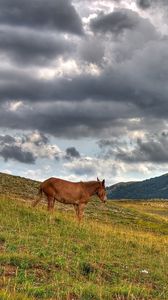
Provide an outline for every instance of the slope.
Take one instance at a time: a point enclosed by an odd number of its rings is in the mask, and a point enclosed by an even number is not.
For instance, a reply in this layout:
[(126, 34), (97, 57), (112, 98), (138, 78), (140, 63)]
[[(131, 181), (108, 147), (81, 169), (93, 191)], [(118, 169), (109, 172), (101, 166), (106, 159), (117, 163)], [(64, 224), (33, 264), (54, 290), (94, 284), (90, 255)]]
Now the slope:
[[(7, 300), (45, 299), (49, 300), (102, 300), (117, 299), (131, 300), (150, 299), (168, 299), (167, 277), (168, 273), (168, 226), (167, 203), (151, 202), (147, 207), (145, 202), (140, 204), (135, 202), (118, 202), (109, 201), (108, 206), (103, 206), (95, 199), (88, 205), (83, 223), (79, 226), (72, 212), (63, 210), (56, 211), (51, 215), (41, 206), (35, 209), (29, 208), (29, 202), (23, 202), (6, 196), (0, 199), (0, 299)], [(158, 214), (158, 211), (165, 212), (165, 215)]]
[(168, 174), (164, 174), (164, 175), (157, 177), (145, 180), (144, 181), (123, 183), (113, 185), (107, 188), (108, 196), (109, 199), (168, 199)]

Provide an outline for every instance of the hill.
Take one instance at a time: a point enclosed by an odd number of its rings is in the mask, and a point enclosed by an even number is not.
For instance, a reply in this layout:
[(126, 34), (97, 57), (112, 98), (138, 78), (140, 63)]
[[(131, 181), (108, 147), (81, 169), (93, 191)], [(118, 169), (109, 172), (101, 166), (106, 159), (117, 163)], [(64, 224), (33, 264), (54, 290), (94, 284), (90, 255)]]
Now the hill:
[(110, 199), (168, 199), (168, 174), (164, 174), (164, 175), (142, 181), (136, 182), (131, 182), (119, 183), (111, 186), (107, 188), (107, 192), (109, 200)]
[[(75, 215), (69, 206), (58, 206), (51, 216), (47, 211), (43, 204), (34, 209), (30, 205), (30, 195), (34, 198), (40, 183), (18, 177), (1, 174), (1, 178), (0, 211), (0, 300), (7, 300), (114, 300), (168, 300), (167, 280), (168, 276), (168, 202), (153, 201), (149, 202), (123, 201), (110, 201), (105, 205), (93, 198), (91, 202), (87, 205), (83, 222), (80, 226), (76, 220)], [(14, 194), (9, 194), (9, 186)]]
[(35, 199), (36, 195), (37, 195), (40, 182), (25, 178), (19, 176), (15, 176), (3, 173), (0, 173), (0, 194), (4, 196), (12, 196), (13, 198), (29, 200)]
[[(168, 174), (166, 174), (161, 176), (137, 182), (123, 182), (115, 184), (111, 186), (107, 187), (107, 194), (109, 199), (168, 199)], [(40, 183), (41, 182), (37, 181), (17, 176), (15, 176), (3, 173), (0, 173), (0, 193), (7, 196), (12, 195), (14, 199), (18, 199), (31, 200), (35, 199), (37, 195)]]
[(141, 204), (134, 202), (116, 202), (110, 201), (105, 208), (99, 202), (89, 203), (83, 223), (79, 226), (71, 211), (56, 211), (51, 215), (41, 206), (33, 210), (28, 203), (8, 198), (0, 198), (0, 300), (7, 300), (91, 300), (160, 300), (168, 299), (168, 288), (167, 284), (168, 268), (167, 250), (168, 246), (168, 225), (167, 203), (145, 203)]

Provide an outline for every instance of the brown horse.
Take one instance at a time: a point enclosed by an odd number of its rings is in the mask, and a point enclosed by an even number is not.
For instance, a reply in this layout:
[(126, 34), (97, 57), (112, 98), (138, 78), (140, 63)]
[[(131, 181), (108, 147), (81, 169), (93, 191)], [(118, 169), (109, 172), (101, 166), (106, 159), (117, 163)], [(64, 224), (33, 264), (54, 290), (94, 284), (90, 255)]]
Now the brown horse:
[(46, 180), (40, 185), (39, 193), (40, 197), (33, 203), (33, 206), (36, 206), (38, 202), (40, 202), (42, 194), (43, 192), (46, 196), (48, 201), (48, 210), (52, 210), (54, 207), (55, 200), (62, 203), (66, 204), (70, 204), (74, 205), (75, 210), (77, 217), (79, 221), (81, 220), (83, 215), (84, 209), (89, 200), (90, 196), (97, 195), (101, 201), (105, 203), (106, 199), (107, 201), (105, 186), (105, 180), (101, 181), (97, 178), (97, 181), (79, 182), (72, 182), (57, 178), (50, 178)]

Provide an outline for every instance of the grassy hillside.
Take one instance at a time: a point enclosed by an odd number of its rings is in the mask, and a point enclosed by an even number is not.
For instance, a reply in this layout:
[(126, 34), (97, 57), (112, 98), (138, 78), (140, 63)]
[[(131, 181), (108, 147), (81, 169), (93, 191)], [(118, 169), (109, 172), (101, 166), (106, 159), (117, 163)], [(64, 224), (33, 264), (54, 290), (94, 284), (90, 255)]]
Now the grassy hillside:
[[(168, 202), (137, 202), (133, 201), (125, 202), (110, 201), (105, 206), (95, 199), (88, 204), (83, 223), (79, 226), (71, 208), (59, 205), (52, 215), (48, 214), (44, 203), (35, 209), (31, 208), (29, 201), (14, 200), (10, 195), (1, 194), (0, 201), (0, 299), (7, 300), (31, 300), (35, 299), (60, 300), (109, 300), (113, 299), (120, 300), (138, 300), (142, 299), (161, 300), (168, 300), (168, 288), (167, 284), (168, 272)], [(32, 193), (33, 196), (37, 186)]]
[(146, 180), (138, 182), (133, 182), (119, 183), (111, 186), (107, 188), (108, 193), (108, 197), (111, 199), (168, 199), (168, 174), (164, 174), (164, 175)]
[(0, 193), (4, 196), (11, 196), (11, 194), (13, 198), (29, 200), (35, 199), (36, 196), (38, 192), (38, 190), (40, 183), (37, 181), (17, 176), (15, 176), (3, 173), (0, 173)]

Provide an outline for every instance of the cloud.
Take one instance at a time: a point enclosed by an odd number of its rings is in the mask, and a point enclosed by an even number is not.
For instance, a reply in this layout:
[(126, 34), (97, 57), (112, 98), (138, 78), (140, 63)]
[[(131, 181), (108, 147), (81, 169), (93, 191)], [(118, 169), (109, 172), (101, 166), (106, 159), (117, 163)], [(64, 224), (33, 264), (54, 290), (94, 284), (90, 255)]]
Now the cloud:
[(95, 178), (96, 174), (96, 168), (94, 163), (92, 159), (83, 158), (80, 160), (76, 160), (69, 163), (64, 164), (64, 165), (69, 171), (78, 176), (89, 176), (87, 177), (94, 176)]
[(13, 137), (9, 135), (0, 136), (0, 154), (4, 159), (6, 161), (10, 159), (13, 159), (20, 162), (28, 164), (33, 164), (35, 163), (37, 159), (41, 158), (58, 159), (63, 156), (62, 155), (61, 150), (56, 145), (52, 145), (49, 143), (49, 139), (44, 134), (37, 131), (35, 131), (30, 134), (24, 134), (23, 136), (19, 136)]
[(6, 135), (2, 136), (1, 134), (0, 139), (0, 156), (3, 157), (5, 161), (9, 161), (7, 160), (12, 159), (18, 161), (22, 163), (30, 164), (34, 164), (36, 159), (34, 155), (29, 151), (24, 151), (21, 146), (22, 145), (17, 145), (17, 140), (13, 137), (9, 135)]
[(130, 163), (146, 162), (150, 162), (159, 164), (160, 163), (168, 163), (168, 154), (167, 152), (168, 142), (167, 138), (160, 138), (157, 140), (150, 138), (148, 140), (144, 140), (140, 139), (137, 140), (137, 144), (133, 150), (129, 151), (122, 151), (121, 149), (117, 155), (117, 159)]
[(168, 145), (168, 137), (167, 132), (164, 131), (159, 134), (153, 134), (146, 133), (143, 138), (131, 139), (126, 141), (123, 138), (106, 140), (99, 140), (98, 144), (101, 150), (101, 154), (106, 160), (112, 158), (116, 161), (124, 162), (124, 163), (128, 164), (152, 163), (157, 164), (162, 163), (168, 163), (168, 155), (167, 151)]
[[(77, 102), (90, 100), (99, 102), (108, 101), (115, 106), (114, 102), (128, 103), (132, 103), (137, 106), (141, 106), (143, 110), (145, 105), (154, 106), (158, 104), (158, 96), (161, 101), (165, 101), (167, 93), (166, 84), (167, 80), (166, 65), (168, 49), (168, 42), (167, 38), (162, 38), (157, 35), (156, 31), (149, 21), (139, 17), (138, 27), (125, 35), (119, 40), (112, 44), (105, 39), (105, 55), (96, 50), (97, 55), (94, 60), (92, 55), (94, 51), (89, 52), (93, 45), (89, 47), (87, 53), (87, 44), (85, 48), (86, 52), (86, 56), (83, 54), (86, 60), (99, 64), (104, 56), (107, 62), (97, 74), (93, 74), (90, 72), (86, 72), (82, 65), (80, 68), (80, 74), (74, 74), (72, 70), (68, 75), (57, 76), (57, 75), (47, 79), (40, 77), (38, 71), (32, 73), (32, 70), (26, 70), (14, 68), (1, 68), (0, 75), (3, 79), (0, 83), (0, 94), (1, 102), (6, 101), (13, 101), (17, 99), (31, 103), (44, 102), (57, 102), (62, 101)], [(99, 43), (96, 48), (99, 48)]]
[(119, 9), (121, 10), (116, 10), (110, 13), (106, 14), (102, 13), (97, 16), (96, 18), (91, 20), (90, 25), (92, 30), (96, 32), (103, 32), (101, 33), (110, 32), (115, 34), (119, 34), (121, 33), (125, 30), (131, 30), (137, 26), (138, 26), (139, 19), (141, 19), (137, 13), (132, 11), (133, 10), (125, 9)]
[(74, 147), (69, 147), (66, 149), (66, 153), (65, 157), (68, 161), (69, 160), (77, 158), (80, 158), (80, 154), (76, 148)]
[(74, 49), (74, 45), (72, 42), (66, 40), (58, 34), (56, 35), (51, 32), (41, 32), (33, 30), (22, 29), (6, 27), (1, 27), (0, 34), (0, 50), (2, 55), (7, 59), (12, 62), (18, 65), (18, 64), (26, 66), (37, 65), (45, 65), (52, 64), (54, 59), (59, 58), (57, 57), (62, 56), (62, 57), (68, 53), (70, 54)]
[(151, 0), (137, 0), (137, 4), (140, 8), (145, 9), (149, 8), (151, 5)]
[(0, 145), (7, 144), (11, 144), (15, 142), (15, 140), (12, 136), (8, 135), (3, 135), (5, 136), (0, 135)]
[(49, 143), (49, 140), (47, 136), (46, 136), (42, 133), (38, 131), (36, 131), (34, 132), (29, 135), (25, 135), (22, 140), (23, 143), (31, 143), (38, 147), (46, 145)]
[(124, 136), (124, 135), (119, 136), (121, 137), (114, 137), (110, 139), (102, 139), (97, 142), (98, 145), (101, 151), (99, 155), (100, 159), (102, 157), (105, 159), (111, 159), (109, 158), (116, 160), (116, 157), (118, 157), (118, 153), (120, 153), (123, 148), (125, 152), (126, 152), (128, 148), (127, 146), (128, 142), (125, 141)]
[(5, 145), (0, 151), (0, 156), (2, 156), (6, 162), (9, 159), (13, 159), (22, 163), (30, 164), (35, 163), (35, 159), (34, 155), (30, 152), (28, 151), (24, 151), (19, 147), (15, 145)]
[(79, 35), (83, 34), (83, 30), (81, 20), (79, 16), (71, 2), (67, 0), (48, 0), (47, 2), (44, 0), (39, 0), (41, 1), (35, 0), (26, 1), (18, 0), (2, 0), (0, 6), (0, 23), (9, 25), (14, 26), (21, 26), (25, 27), (51, 30), (55, 31), (56, 30), (75, 34)]
[(164, 6), (164, 8), (168, 7), (168, 5), (167, 0), (154, 0), (156, 1), (148, 0), (136, 0), (137, 5), (141, 8), (144, 9), (146, 9), (152, 7), (152, 8), (155, 7), (159, 7), (161, 10)]
[(91, 38), (87, 39), (80, 43), (79, 48), (79, 52), (80, 56), (84, 61), (89, 63), (96, 64), (100, 65), (103, 59), (104, 53), (104, 48), (103, 41), (101, 41), (95, 37), (92, 36)]
[[(101, 136), (122, 131), (127, 134), (127, 128), (131, 127), (129, 119), (135, 118), (139, 118), (143, 121), (137, 126), (143, 126), (142, 123), (147, 124), (147, 119), (154, 120), (156, 124), (167, 118), (167, 90), (168, 68), (167, 64), (168, 58), (168, 42), (167, 38), (157, 38), (144, 43), (142, 48), (134, 49), (131, 57), (126, 57), (121, 60), (110, 63), (96, 75), (85, 73), (59, 77), (56, 76), (49, 79), (40, 78), (35, 72), (33, 74), (26, 70), (9, 69), (5, 68), (0, 70), (1, 79), (0, 86), (1, 109), (0, 112), (0, 126), (11, 128), (20, 129), (38, 130), (42, 132), (58, 136), (77, 138), (89, 136)], [(15, 110), (11, 110), (11, 104), (18, 98), (23, 104), (19, 106)]]
[[(121, 133), (128, 134), (135, 123), (130, 124), (130, 119), (140, 118), (142, 120), (137, 126), (143, 126), (142, 123), (147, 124), (147, 119), (157, 120), (157, 124), (163, 119), (167, 119), (167, 80), (168, 42), (167, 38), (159, 36), (149, 20), (142, 18), (136, 13), (127, 10), (127, 16), (133, 14), (137, 21), (135, 21), (136, 26), (126, 32), (118, 39), (113, 40), (101, 35), (100, 42), (98, 36), (94, 37), (93, 41), (98, 41), (95, 48), (90, 37), (81, 44), (79, 56), (73, 56), (77, 65), (79, 64), (79, 74), (75, 73), (72, 68), (68, 74), (54, 75), (46, 79), (40, 75), (43, 70), (34, 68), (26, 69), (21, 66), (3, 66), (0, 71), (0, 97), (1, 101), (0, 120), (0, 126), (11, 128), (26, 130), (38, 130), (41, 132), (51, 134), (55, 136), (77, 138), (90, 136), (98, 137), (110, 134), (116, 135)], [(85, 69), (85, 63), (80, 59), (83, 54), (83, 59), (91, 63), (102, 64), (102, 68), (94, 74), (90, 71)], [(104, 53), (98, 50), (103, 41)], [(58, 37), (65, 42), (69, 41), (62, 37)], [(45, 43), (45, 38), (43, 44), (38, 48), (42, 49)], [(38, 62), (38, 50), (35, 56)], [(13, 51), (13, 56), (15, 61), (15, 51)], [(39, 38), (44, 37), (43, 32)], [(47, 53), (43, 55), (49, 57)], [(51, 42), (51, 48), (54, 48)], [(34, 53), (34, 47), (31, 52)], [(95, 50), (95, 59), (93, 54)], [(49, 33), (48, 38), (51, 37)]]
[[(125, 104), (115, 103), (112, 105), (108, 102), (95, 102), (94, 106), (91, 101), (85, 101), (80, 103), (75, 101), (73, 103), (69, 102), (60, 102), (43, 104), (41, 103), (33, 104), (33, 109), (29, 106), (24, 107), (19, 111), (9, 111), (8, 106), (6, 107), (1, 106), (0, 115), (0, 126), (7, 126), (8, 128), (12, 128), (26, 130), (33, 130), (37, 129), (41, 132), (53, 135), (59, 137), (78, 138), (90, 136), (102, 136), (102, 134), (106, 135), (110, 132), (114, 134), (119, 134), (120, 131), (123, 132), (123, 125), (127, 122), (126, 118), (130, 116), (130, 108)], [(131, 114), (134, 115), (134, 108), (133, 106)], [(120, 114), (120, 119), (118, 119), (118, 114)]]
[(97, 180), (97, 176), (100, 180), (107, 179), (107, 182), (110, 183), (112, 182), (112, 177), (117, 176), (119, 175), (121, 171), (124, 172), (120, 163), (116, 163), (111, 159), (98, 158), (94, 157), (95, 158), (87, 157), (81, 157), (80, 159), (71, 161), (72, 162), (64, 163), (64, 168), (68, 173), (73, 174), (76, 176), (76, 181), (83, 180)]

